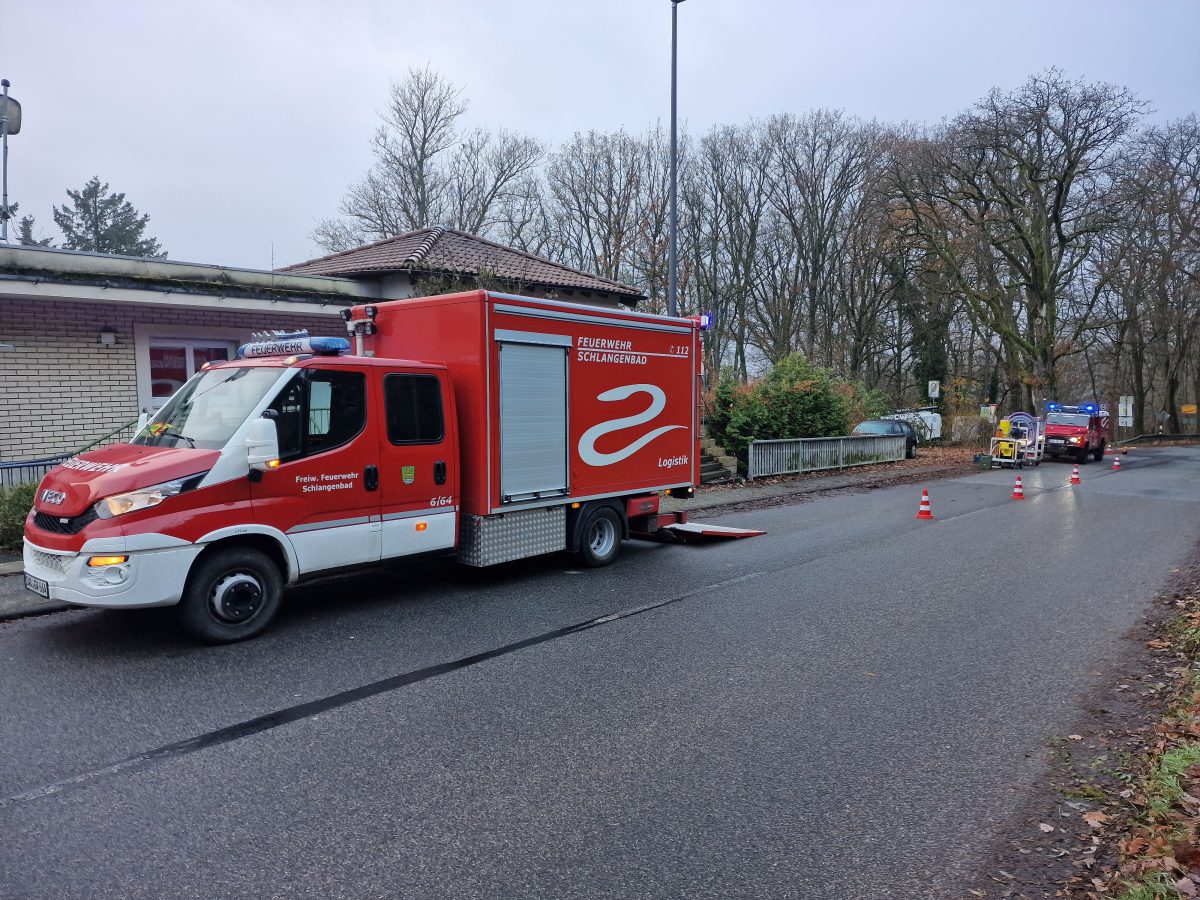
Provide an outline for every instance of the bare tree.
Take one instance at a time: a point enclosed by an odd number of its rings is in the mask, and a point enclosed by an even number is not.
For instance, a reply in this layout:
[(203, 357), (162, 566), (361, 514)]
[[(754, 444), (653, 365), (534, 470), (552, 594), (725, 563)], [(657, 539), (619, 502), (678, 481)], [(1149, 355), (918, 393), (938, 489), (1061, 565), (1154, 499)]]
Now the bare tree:
[(494, 134), (480, 128), (462, 136), (457, 127), (469, 104), (461, 98), (461, 90), (429, 67), (409, 70), (405, 80), (392, 83), (388, 105), (372, 141), (376, 163), (363, 179), (349, 189), (341, 205), (342, 218), (319, 221), (311, 237), (331, 252), (433, 224), (446, 224), (474, 233), (487, 233), (498, 221), (497, 209), (525, 176), (535, 168), (546, 151), (541, 141), (504, 130)]
[(1127, 88), (1067, 80), (1058, 70), (1050, 70), (1010, 94), (995, 90), (969, 113), (958, 116), (942, 134), (914, 142), (893, 171), (897, 196), (910, 213), (911, 234), (922, 241), (938, 261), (948, 279), (1000, 339), (1029, 406), (1040, 396), (1058, 394), (1057, 361), (1080, 350), (1076, 340), (1088, 323), (1088, 298), (1070, 293), (1099, 236), (1116, 221), (1110, 188), (1121, 143), (1146, 108)]

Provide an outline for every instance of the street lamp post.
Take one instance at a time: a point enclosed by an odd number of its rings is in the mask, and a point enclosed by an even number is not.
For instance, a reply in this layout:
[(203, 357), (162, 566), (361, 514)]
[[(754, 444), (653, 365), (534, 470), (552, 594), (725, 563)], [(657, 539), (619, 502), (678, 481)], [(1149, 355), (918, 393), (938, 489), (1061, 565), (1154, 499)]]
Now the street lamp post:
[(674, 316), (678, 314), (677, 291), (678, 274), (677, 223), (677, 102), (676, 98), (677, 40), (677, 5), (685, 0), (671, 0), (672, 6), (671, 82), (671, 128), (670, 151), (670, 212), (668, 314)]
[(8, 138), (9, 130), (9, 107), (10, 99), (8, 95), (8, 90), (10, 83), (8, 79), (2, 79), (0, 83), (2, 90), (2, 98), (0, 104), (0, 154), (3, 158), (0, 162), (2, 185), (0, 192), (0, 241), (7, 243), (8, 239), (8, 223), (9, 217), (7, 179)]

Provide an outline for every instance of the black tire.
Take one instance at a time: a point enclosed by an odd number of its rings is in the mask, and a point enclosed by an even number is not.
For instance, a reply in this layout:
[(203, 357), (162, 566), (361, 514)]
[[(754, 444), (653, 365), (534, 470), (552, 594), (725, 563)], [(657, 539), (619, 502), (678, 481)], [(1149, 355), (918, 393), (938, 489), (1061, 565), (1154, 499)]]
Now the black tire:
[(906, 458), (911, 459), (915, 458), (917, 449), (915, 442), (907, 447)]
[(1101, 442), (1098, 448), (1093, 452), (1092, 456), (1094, 461), (1099, 462), (1103, 460), (1106, 446), (1106, 442)]
[(256, 636), (263, 631), (278, 613), (283, 586), (281, 574), (275, 563), (264, 553), (249, 547), (229, 547), (214, 550), (199, 558), (189, 575), (177, 613), (180, 625), (190, 634), (206, 642), (215, 644), (236, 642)]
[(622, 522), (617, 512), (609, 506), (602, 506), (594, 509), (589, 513), (580, 532), (579, 549), (578, 553), (582, 561), (590, 567), (600, 567), (608, 565), (616, 559), (619, 553), (622, 537)]
[(1076, 460), (1079, 465), (1086, 465), (1088, 460), (1089, 452), (1086, 447), (1079, 449), (1076, 455)]

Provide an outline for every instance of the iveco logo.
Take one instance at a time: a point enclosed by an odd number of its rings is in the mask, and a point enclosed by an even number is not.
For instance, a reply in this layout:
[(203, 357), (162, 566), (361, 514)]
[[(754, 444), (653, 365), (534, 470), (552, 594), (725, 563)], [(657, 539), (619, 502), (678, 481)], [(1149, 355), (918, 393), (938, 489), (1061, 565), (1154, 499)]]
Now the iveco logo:
[(44, 489), (41, 493), (40, 498), (42, 503), (49, 505), (56, 505), (60, 504), (64, 501), (66, 496), (65, 492)]

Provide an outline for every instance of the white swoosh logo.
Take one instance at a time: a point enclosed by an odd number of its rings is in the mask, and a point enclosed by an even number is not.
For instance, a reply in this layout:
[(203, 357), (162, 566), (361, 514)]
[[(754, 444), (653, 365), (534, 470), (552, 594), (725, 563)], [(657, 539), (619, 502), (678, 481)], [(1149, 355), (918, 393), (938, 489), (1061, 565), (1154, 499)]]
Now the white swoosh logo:
[(666, 404), (666, 393), (657, 386), (649, 384), (636, 384), (618, 387), (599, 394), (597, 400), (608, 402), (623, 400), (636, 393), (648, 393), (652, 399), (650, 406), (640, 413), (603, 422), (588, 429), (580, 438), (578, 448), (580, 458), (589, 465), (598, 467), (611, 465), (623, 461), (660, 436), (672, 430), (687, 428), (682, 425), (662, 426), (647, 433), (621, 449), (610, 453), (596, 451), (595, 444), (600, 437), (609, 433), (649, 422), (662, 412)]

